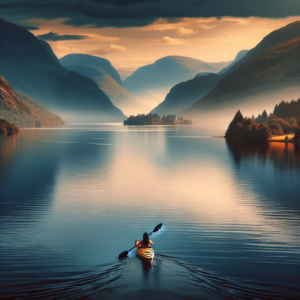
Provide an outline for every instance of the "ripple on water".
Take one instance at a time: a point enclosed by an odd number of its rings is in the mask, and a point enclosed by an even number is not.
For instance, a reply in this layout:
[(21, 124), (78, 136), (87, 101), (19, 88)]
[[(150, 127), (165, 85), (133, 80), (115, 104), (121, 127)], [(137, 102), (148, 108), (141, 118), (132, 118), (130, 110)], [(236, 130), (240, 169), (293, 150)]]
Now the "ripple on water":
[(298, 299), (300, 289), (277, 285), (275, 287), (269, 284), (263, 284), (256, 282), (237, 281), (229, 277), (222, 276), (218, 274), (209, 272), (203, 269), (165, 255), (157, 255), (152, 266), (133, 255), (133, 257), (125, 259), (110, 266), (104, 266), (96, 268), (93, 272), (69, 273), (49, 274), (47, 280), (39, 281), (38, 278), (32, 278), (30, 283), (19, 277), (19, 284), (7, 284), (1, 287), (1, 294), (0, 298), (11, 299), (121, 299), (127, 299), (131, 298), (136, 299), (140, 297), (147, 299), (264, 299)]

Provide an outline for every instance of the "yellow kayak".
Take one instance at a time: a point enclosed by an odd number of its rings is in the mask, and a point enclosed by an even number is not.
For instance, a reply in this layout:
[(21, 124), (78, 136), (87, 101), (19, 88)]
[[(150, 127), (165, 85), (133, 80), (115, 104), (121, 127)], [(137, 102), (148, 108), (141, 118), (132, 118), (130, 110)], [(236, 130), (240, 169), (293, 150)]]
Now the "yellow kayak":
[(143, 259), (151, 263), (152, 263), (155, 254), (153, 249), (150, 247), (140, 247), (138, 248), (137, 249), (137, 254)]

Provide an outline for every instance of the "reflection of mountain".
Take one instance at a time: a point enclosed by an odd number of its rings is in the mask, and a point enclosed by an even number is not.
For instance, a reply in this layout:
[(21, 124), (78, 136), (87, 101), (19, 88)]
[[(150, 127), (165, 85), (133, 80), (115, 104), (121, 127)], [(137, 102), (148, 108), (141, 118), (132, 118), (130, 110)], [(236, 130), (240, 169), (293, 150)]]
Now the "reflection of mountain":
[[(22, 143), (22, 147), (20, 147), (21, 139), (3, 138), (0, 142), (1, 157), (0, 164), (0, 216), (1, 222), (12, 222), (21, 217), (34, 221), (39, 213), (43, 211), (46, 207), (52, 203), (53, 198), (54, 180), (59, 162), (56, 155), (48, 145), (39, 145), (38, 147), (32, 143)], [(8, 149), (11, 155), (7, 157)]]
[[(10, 222), (21, 217), (29, 221), (36, 219), (39, 214), (46, 210), (52, 203), (55, 198), (53, 190), (58, 188), (59, 183), (56, 179), (60, 165), (64, 162), (64, 169), (71, 174), (88, 174), (89, 177), (95, 172), (102, 168), (109, 162), (110, 146), (92, 145), (88, 144), (86, 138), (87, 134), (84, 134), (80, 131), (72, 134), (68, 131), (62, 130), (57, 130), (53, 131), (47, 130), (26, 130), (24, 129), (19, 139), (15, 137), (4, 138), (0, 138), (0, 221)], [(78, 184), (82, 184), (80, 175), (77, 176)], [(72, 186), (66, 186), (64, 190), (71, 190)], [(91, 140), (95, 143), (100, 142), (97, 140)]]
[(135, 71), (135, 72), (124, 80), (125, 87), (137, 98), (150, 103), (151, 100), (149, 95), (152, 95), (152, 107), (155, 106), (165, 98), (165, 96), (169, 91), (171, 87), (180, 82), (188, 80), (194, 77), (198, 72), (209, 72), (216, 73), (226, 66), (231, 62), (209, 63), (199, 60), (187, 57), (177, 56), (168, 56), (160, 59), (149, 65), (144, 66)]
[(0, 172), (0, 179), (1, 181), (1, 177), (5, 178), (10, 169), (10, 166), (14, 158), (17, 146), (19, 135), (20, 134), (16, 135), (3, 137), (0, 137), (0, 163), (1, 167)]
[(242, 180), (249, 181), (249, 179), (254, 180), (259, 190), (259, 193), (263, 195), (267, 192), (268, 193), (267, 198), (271, 198), (281, 203), (281, 205), (287, 206), (291, 209), (296, 208), (294, 209), (300, 210), (299, 194), (300, 192), (299, 182), (300, 174), (300, 149), (299, 145), (290, 143), (261, 143), (241, 144), (234, 142), (226, 141), (229, 150), (238, 168), (237, 171), (238, 180)]
[[(79, 118), (98, 121), (123, 121), (125, 117), (122, 112), (113, 105), (109, 99), (99, 88), (94, 81), (77, 73), (67, 71), (49, 51), (48, 45), (43, 44), (33, 35), (25, 29), (13, 24), (0, 19), (0, 38), (1, 42), (0, 53), (1, 74), (15, 90), (21, 91), (37, 100), (52, 110), (59, 111), (61, 116), (65, 120), (61, 113), (62, 112), (68, 113), (70, 119), (72, 114), (77, 113), (76, 122)], [(88, 113), (88, 118), (84, 115)]]
[(132, 114), (136, 115), (139, 113), (148, 112), (149, 108), (136, 99), (127, 89), (123, 87), (123, 84), (118, 73), (111, 64), (108, 60), (98, 57), (88, 55), (80, 54), (70, 54), (58, 60), (67, 70), (77, 72), (84, 76), (88, 77), (95, 81), (100, 89), (109, 97), (113, 104), (124, 112), (128, 116)]

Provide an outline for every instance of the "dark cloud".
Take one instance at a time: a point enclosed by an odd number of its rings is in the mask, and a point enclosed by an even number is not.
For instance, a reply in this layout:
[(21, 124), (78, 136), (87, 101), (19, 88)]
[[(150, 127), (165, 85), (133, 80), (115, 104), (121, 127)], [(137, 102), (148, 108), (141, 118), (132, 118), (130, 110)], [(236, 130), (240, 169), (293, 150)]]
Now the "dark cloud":
[(60, 18), (66, 18), (65, 24), (76, 26), (105, 27), (132, 27), (149, 25), (159, 18), (174, 19), (188, 17), (220, 17), (224, 16), (239, 17), (247, 17), (252, 16), (257, 17), (280, 18), (300, 15), (300, 0), (253, 0), (249, 1), (235, 0), (86, 0), (82, 1), (66, 0), (21, 0), (13, 2), (10, 0), (0, 0), (0, 11), (5, 19), (10, 21), (17, 20), (21, 20), (25, 22), (32, 19), (41, 19), (52, 20)]
[(30, 31), (33, 30), (38, 30), (41, 28), (33, 26), (20, 25), (21, 27), (25, 29)]
[(87, 36), (81, 35), (58, 35), (58, 34), (53, 32), (49, 32), (49, 33), (41, 35), (36, 36), (37, 38), (41, 40), (52, 41), (72, 40), (81, 40), (87, 38)]

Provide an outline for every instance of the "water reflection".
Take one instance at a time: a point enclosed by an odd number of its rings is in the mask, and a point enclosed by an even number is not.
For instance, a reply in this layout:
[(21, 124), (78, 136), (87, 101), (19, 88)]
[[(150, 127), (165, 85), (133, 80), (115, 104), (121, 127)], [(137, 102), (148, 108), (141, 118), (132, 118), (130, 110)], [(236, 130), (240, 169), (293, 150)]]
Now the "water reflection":
[(12, 163), (16, 153), (16, 149), (18, 140), (20, 136), (20, 133), (12, 136), (0, 136), (0, 171), (1, 169), (0, 176), (1, 179), (1, 176), (6, 176), (6, 175), (9, 171), (9, 167), (11, 163)]
[(293, 168), (300, 169), (300, 148), (299, 144), (274, 142), (272, 143), (265, 142), (247, 143), (243, 143), (231, 141), (225, 141), (228, 147), (233, 155), (235, 161), (238, 165), (242, 159), (257, 157), (265, 161), (271, 159), (274, 163), (275, 167), (284, 168)]
[(284, 208), (293, 213), (297, 212), (300, 213), (300, 204), (299, 200), (300, 190), (299, 180), (300, 176), (300, 148), (298, 144), (287, 143), (269, 143), (241, 144), (226, 141), (226, 143), (229, 151), (237, 167), (236, 174), (239, 180), (256, 182), (254, 186), (252, 186), (252, 190), (256, 191), (265, 196), (262, 198), (270, 202), (277, 203), (276, 207), (280, 209)]
[[(193, 128), (158, 127), (149, 129), (129, 128), (125, 130), (123, 126), (98, 124), (45, 130), (24, 130), (19, 138), (1, 147), (3, 153), (12, 152), (1, 161), (0, 178), (0, 251), (6, 262), (0, 266), (1, 275), (5, 274), (6, 291), (12, 295), (19, 295), (25, 292), (33, 298), (54, 298), (58, 295), (68, 298), (117, 298), (122, 295), (143, 297), (143, 292), (148, 291), (149, 295), (164, 298), (178, 297), (203, 298), (251, 299), (256, 295), (254, 290), (267, 286), (265, 295), (274, 300), (281, 292), (275, 286), (283, 285), (291, 294), (299, 280), (299, 205), (296, 199), (299, 186), (299, 153), (296, 148), (266, 145), (257, 148), (226, 144), (224, 139), (213, 139)], [(163, 231), (153, 236), (156, 257), (153, 267), (133, 255), (124, 262), (117, 263), (117, 254), (129, 249), (144, 231), (151, 231), (155, 225), (162, 222), (166, 225)], [(240, 278), (257, 283), (253, 289), (240, 283)], [(227, 276), (234, 276), (236, 280), (232, 280)]]
[(30, 220), (31, 215), (37, 218), (37, 212), (43, 210), (43, 206), (48, 205), (52, 202), (53, 182), (59, 162), (54, 152), (48, 147), (36, 147), (29, 143), (24, 142), (18, 137), (5, 137), (1, 140), (2, 152), (0, 164), (0, 217), (2, 222), (16, 222), (23, 217)]

